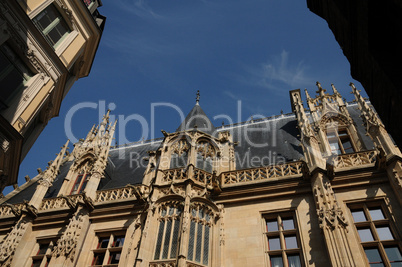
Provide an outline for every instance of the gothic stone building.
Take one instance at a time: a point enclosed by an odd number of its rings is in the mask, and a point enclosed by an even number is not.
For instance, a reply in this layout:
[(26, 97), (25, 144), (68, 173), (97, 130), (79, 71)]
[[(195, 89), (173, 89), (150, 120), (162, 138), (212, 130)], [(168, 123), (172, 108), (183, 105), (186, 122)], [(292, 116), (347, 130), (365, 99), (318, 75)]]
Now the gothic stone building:
[(19, 165), (50, 119), (58, 115), (62, 101), (76, 80), (89, 74), (103, 30), (105, 19), (96, 9), (101, 5), (100, 0), (0, 0), (0, 194), (6, 186), (12, 185), (17, 186), (17, 181)]
[(5, 266), (134, 266), (158, 267), (167, 266), (217, 267), (226, 266), (290, 266), (401, 266), (402, 206), (402, 160), (400, 151), (394, 144), (376, 113), (351, 83), (355, 104), (346, 103), (333, 85), (331, 95), (317, 83), (318, 91), (313, 99), (306, 90), (307, 108), (303, 105), (300, 90), (290, 91), (290, 97), (293, 113), (215, 128), (197, 102), (175, 133), (165, 133), (162, 139), (116, 147), (110, 147), (116, 123), (110, 121), (107, 113), (100, 125), (91, 129), (85, 139), (75, 144), (71, 153), (67, 153), (67, 142), (47, 169), (2, 199), (0, 207), (0, 265)]

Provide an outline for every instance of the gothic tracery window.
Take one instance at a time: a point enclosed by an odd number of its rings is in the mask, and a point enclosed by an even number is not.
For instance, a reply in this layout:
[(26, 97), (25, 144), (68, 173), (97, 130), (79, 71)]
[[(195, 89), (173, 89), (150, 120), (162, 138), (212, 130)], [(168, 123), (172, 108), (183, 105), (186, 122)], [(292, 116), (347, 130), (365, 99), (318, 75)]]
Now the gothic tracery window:
[(163, 205), (160, 210), (159, 224), (157, 240), (155, 250), (154, 258), (155, 260), (176, 258), (178, 250), (179, 244), (178, 245), (179, 237), (179, 231), (181, 222), (181, 218), (182, 208), (178, 203), (171, 203), (168, 205)]
[(196, 168), (198, 168), (206, 171), (211, 173), (213, 169), (213, 159), (215, 155), (215, 150), (214, 148), (209, 142), (205, 141), (201, 141), (197, 143), (197, 147), (196, 149), (197, 153), (196, 160)]
[(171, 156), (170, 167), (171, 169), (176, 168), (183, 168), (187, 166), (188, 156), (188, 152), (190, 148), (189, 144), (184, 140), (180, 140), (178, 141), (172, 145), (172, 152)]
[(192, 206), (190, 214), (190, 230), (189, 237), (188, 256), (188, 260), (193, 261), (199, 263), (203, 265), (208, 265), (209, 261), (210, 249), (210, 237), (212, 224), (212, 220), (213, 216), (212, 212), (199, 204), (197, 204)]

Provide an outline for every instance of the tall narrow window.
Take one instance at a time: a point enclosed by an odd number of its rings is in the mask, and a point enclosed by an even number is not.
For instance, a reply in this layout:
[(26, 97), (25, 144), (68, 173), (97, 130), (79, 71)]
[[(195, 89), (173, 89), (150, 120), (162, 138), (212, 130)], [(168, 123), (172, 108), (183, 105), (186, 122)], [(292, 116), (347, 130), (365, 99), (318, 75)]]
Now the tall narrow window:
[(190, 217), (191, 221), (190, 226), (189, 240), (188, 253), (188, 260), (207, 266), (208, 266), (209, 262), (210, 248), (210, 235), (212, 223), (212, 214), (206, 209), (201, 205), (196, 205), (191, 208)]
[(155, 249), (154, 260), (167, 259), (172, 259), (177, 257), (178, 249), (179, 228), (180, 228), (182, 208), (177, 206), (166, 206), (162, 207), (159, 219), (159, 224), (157, 240)]
[(122, 249), (125, 239), (125, 232), (119, 232), (110, 234), (101, 233), (97, 235), (98, 239), (97, 245), (96, 249), (93, 250), (94, 256), (91, 266), (118, 266), (121, 257)]
[(190, 147), (188, 143), (184, 140), (179, 140), (172, 145), (172, 152), (171, 156), (170, 167), (171, 169), (176, 168), (183, 168), (187, 166), (188, 156), (188, 152)]
[(265, 234), (267, 239), (267, 243), (270, 266), (273, 267), (283, 267), (287, 261), (287, 265), (293, 267), (303, 267), (301, 257), (302, 253), (299, 235), (295, 218), (293, 213), (284, 213), (282, 214), (273, 214), (264, 216), (265, 220), (266, 231)]
[(213, 167), (213, 160), (212, 160), (215, 155), (215, 150), (212, 145), (208, 142), (204, 141), (202, 141), (197, 144), (197, 148), (196, 167), (198, 168), (206, 171), (212, 173)]
[(75, 194), (79, 194), (83, 192), (85, 188), (88, 181), (89, 181), (90, 175), (85, 173), (81, 174), (79, 174), (76, 179), (71, 192), (70, 194), (72, 195)]
[(351, 139), (346, 129), (335, 129), (331, 128), (327, 130), (327, 137), (331, 150), (332, 153), (337, 155), (347, 153), (351, 153), (355, 152)]
[(381, 203), (366, 203), (361, 204), (356, 204), (350, 205), (351, 212), (357, 232), (359, 236), (361, 244), (365, 252), (369, 265), (374, 267), (381, 266), (402, 266), (401, 244), (400, 240), (393, 229), (394, 227), (385, 210)]
[(62, 16), (55, 6), (52, 4), (47, 7), (34, 18), (33, 21), (37, 28), (40, 30), (47, 41), (52, 47), (56, 48), (70, 32), (70, 29)]
[(48, 266), (49, 263), (51, 258), (51, 253), (53, 248), (56, 243), (56, 240), (40, 240), (37, 245), (37, 249), (35, 251), (33, 256), (32, 257), (32, 263), (31, 267), (39, 267), (43, 266), (44, 267)]
[(33, 75), (32, 73), (20, 59), (12, 50), (7, 44), (0, 45), (0, 109), (8, 107), (13, 97), (24, 88), (28, 81)]

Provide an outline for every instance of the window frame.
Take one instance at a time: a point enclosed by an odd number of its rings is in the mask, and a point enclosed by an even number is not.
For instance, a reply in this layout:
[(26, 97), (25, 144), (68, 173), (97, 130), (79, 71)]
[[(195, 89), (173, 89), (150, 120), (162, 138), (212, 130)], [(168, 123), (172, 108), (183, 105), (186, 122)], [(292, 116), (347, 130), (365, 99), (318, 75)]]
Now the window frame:
[[(85, 189), (88, 182), (90, 178), (91, 177), (89, 173), (84, 172), (77, 175), (75, 180), (73, 184), (69, 195), (81, 194)], [(78, 179), (80, 176), (82, 177), (80, 181), (79, 180), (79, 185), (77, 189), (78, 190), (74, 190), (75, 187), (77, 183)]]
[[(267, 262), (268, 266), (272, 266), (271, 258), (277, 257), (282, 259), (282, 266), (288, 266), (288, 257), (297, 255), (299, 259), (300, 266), (305, 267), (306, 265), (304, 260), (303, 249), (301, 239), (300, 229), (298, 223), (296, 212), (295, 210), (287, 210), (285, 211), (281, 211), (265, 213), (266, 212), (262, 213), (262, 220), (264, 240), (264, 251), (267, 258)], [(296, 237), (296, 248), (286, 248), (286, 237)], [(279, 238), (279, 249), (270, 250), (270, 246), (269, 241), (270, 238)], [(283, 222), (286, 219), (292, 218), (294, 229), (284, 229)], [(276, 222), (277, 230), (271, 231), (268, 228), (268, 222)]]
[[(31, 260), (32, 262), (30, 266), (34, 267), (35, 261), (41, 262), (38, 265), (42, 267), (47, 267), (50, 261), (52, 256), (52, 252), (53, 248), (57, 245), (57, 238), (48, 238), (46, 239), (38, 239), (34, 248), (33, 252), (31, 256)], [(45, 244), (47, 244), (46, 250), (42, 254), (41, 251), (41, 246)]]
[[(99, 232), (95, 234), (97, 240), (95, 249), (92, 249), (93, 256), (90, 266), (118, 266), (121, 258), (122, 258), (123, 247), (126, 241), (126, 230), (118, 230), (120, 231), (106, 232)], [(113, 254), (117, 254), (120, 253), (120, 257), (117, 263), (111, 263)], [(115, 245), (116, 239), (122, 237), (124, 238), (121, 246), (116, 247)], [(103, 255), (102, 264), (96, 264), (97, 255)], [(102, 247), (102, 240), (104, 240), (107, 239), (106, 247)]]
[[(154, 244), (153, 254), (152, 259), (154, 261), (164, 261), (169, 260), (176, 259), (178, 255), (180, 247), (180, 230), (182, 226), (183, 218), (183, 205), (180, 203), (166, 203), (160, 206), (159, 211), (157, 228), (157, 235)], [(177, 232), (176, 249), (174, 257), (172, 254), (172, 246), (175, 233), (176, 229), (175, 228), (178, 224)], [(166, 257), (162, 256), (166, 247), (167, 253)], [(167, 223), (172, 222), (168, 230)], [(173, 208), (174, 210), (171, 214), (170, 211)], [(169, 236), (166, 235), (169, 230)], [(168, 237), (168, 241), (166, 243), (166, 238)]]
[[(366, 201), (347, 204), (352, 222), (354, 226), (354, 231), (361, 248), (363, 257), (367, 265), (370, 266), (370, 263), (366, 253), (366, 249), (377, 249), (381, 258), (382, 262), (373, 262), (373, 264), (380, 263), (387, 267), (391, 267), (391, 263), (386, 252), (385, 248), (395, 247), (399, 249), (400, 254), (402, 254), (402, 246), (401, 239), (396, 228), (395, 223), (392, 219), (392, 217), (383, 200), (376, 200), (374, 201)], [(393, 238), (394, 239), (382, 239), (376, 229), (380, 227), (388, 227)], [(373, 240), (366, 241), (362, 241), (359, 229), (369, 229)], [(373, 219), (370, 210), (374, 210), (376, 208), (380, 208), (384, 219)], [(353, 214), (358, 211), (363, 211), (365, 221), (356, 221)], [(402, 262), (401, 260), (396, 262)]]
[[(331, 153), (332, 154), (339, 155), (352, 153), (356, 153), (358, 151), (357, 150), (352, 137), (347, 127), (330, 127), (330, 126), (326, 128), (325, 134)], [(338, 151), (339, 149), (340, 153), (334, 152), (331, 147), (331, 144), (336, 142), (338, 146)], [(354, 151), (350, 152), (346, 152), (344, 145), (347, 141), (349, 141), (351, 145), (351, 147), (346, 149), (351, 149)], [(331, 137), (328, 136), (332, 133), (335, 135)], [(344, 132), (344, 135), (339, 134)]]
[[(194, 203), (190, 206), (189, 215), (190, 222), (189, 229), (189, 235), (187, 256), (186, 260), (202, 266), (210, 266), (212, 261), (211, 256), (212, 249), (213, 221), (213, 213), (205, 206), (200, 203)], [(192, 243), (193, 249), (191, 260), (189, 254), (191, 243), (190, 241), (193, 224), (194, 226), (194, 239)], [(208, 241), (208, 246), (207, 251), (205, 250), (205, 246)], [(208, 229), (208, 236), (206, 240), (206, 229)], [(197, 253), (197, 247), (199, 243), (200, 249)], [(197, 255), (200, 253), (199, 261), (197, 261)], [(204, 258), (206, 251), (207, 260)], [(201, 229), (201, 236), (198, 235)], [(201, 237), (201, 239), (198, 238)]]
[[(56, 50), (60, 45), (67, 37), (73, 31), (70, 26), (68, 22), (55, 2), (52, 2), (38, 12), (32, 19), (32, 21), (36, 27), (41, 33), (51, 47)], [(56, 30), (59, 25), (60, 25), (66, 30), (64, 34), (57, 38), (57, 40), (53, 40), (53, 39), (49, 34), (51, 31)], [(39, 21), (45, 16), (49, 16), (50, 12), (54, 12), (50, 15), (54, 15), (56, 17), (52, 21), (43, 28)]]

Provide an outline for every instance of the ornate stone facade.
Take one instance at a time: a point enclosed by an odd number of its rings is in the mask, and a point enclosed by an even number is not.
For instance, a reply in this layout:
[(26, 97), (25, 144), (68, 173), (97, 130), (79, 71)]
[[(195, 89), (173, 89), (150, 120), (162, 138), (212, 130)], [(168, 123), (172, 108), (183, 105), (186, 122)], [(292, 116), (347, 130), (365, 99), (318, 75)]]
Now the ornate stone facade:
[[(98, 126), (92, 128), (85, 139), (74, 145), (73, 153), (66, 153), (68, 142), (47, 169), (18, 190), (2, 199), (0, 207), (0, 263), (5, 266), (192, 266), (198, 267), (243, 266), (368, 266), (379, 262), (387, 266), (400, 263), (402, 221), (401, 180), (402, 171), (400, 154), (370, 104), (362, 99), (356, 88), (352, 85), (357, 104), (346, 103), (332, 84), (333, 94), (328, 94), (318, 82), (317, 96), (313, 98), (306, 92), (308, 110), (304, 107), (299, 89), (289, 92), (294, 113), (217, 128), (199, 126), (212, 125), (199, 105), (199, 95), (196, 105), (175, 133), (164, 132), (164, 139), (117, 147), (110, 147), (116, 124), (109, 121), (109, 111)], [(272, 144), (260, 148), (253, 146), (258, 143)], [(257, 160), (257, 156), (266, 159), (273, 155), (269, 162)]]
[[(103, 30), (105, 18), (98, 13), (97, 8), (101, 2), (97, 0), (84, 1), (80, 0), (52, 0), (22, 1), (6, 0), (0, 2), (0, 59), (2, 68), (6, 70), (0, 80), (0, 191), (2, 192), (5, 186), (16, 185), (19, 165), (35, 141), (50, 119), (58, 115), (59, 109), (63, 98), (77, 79), (88, 76), (100, 39)], [(46, 21), (39, 22), (38, 17), (46, 16)]]

